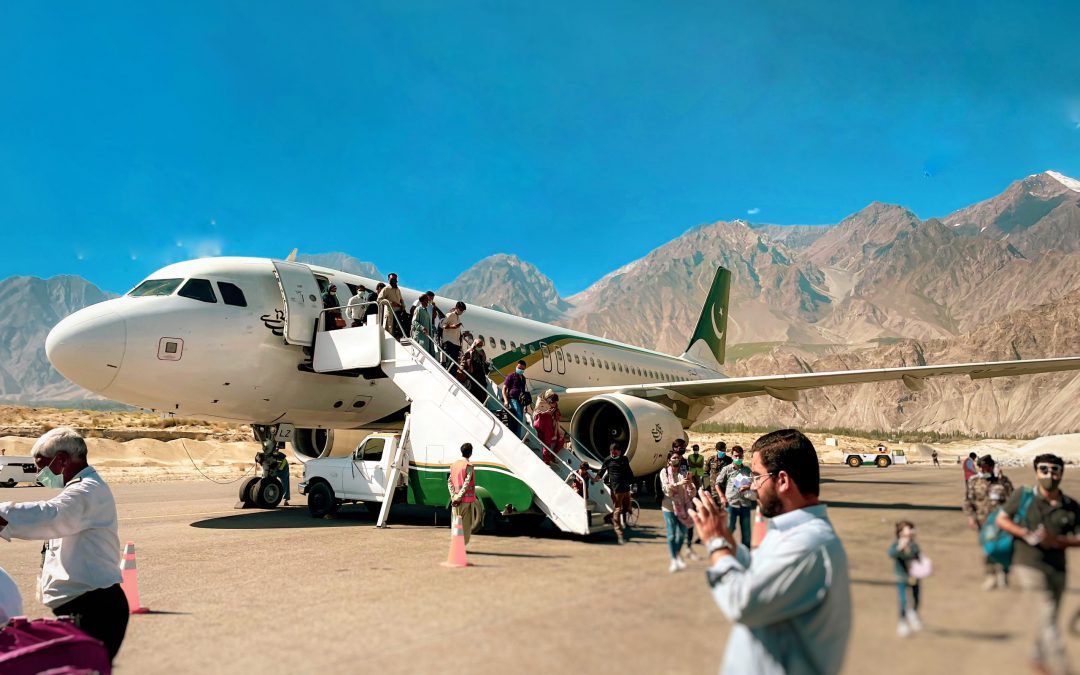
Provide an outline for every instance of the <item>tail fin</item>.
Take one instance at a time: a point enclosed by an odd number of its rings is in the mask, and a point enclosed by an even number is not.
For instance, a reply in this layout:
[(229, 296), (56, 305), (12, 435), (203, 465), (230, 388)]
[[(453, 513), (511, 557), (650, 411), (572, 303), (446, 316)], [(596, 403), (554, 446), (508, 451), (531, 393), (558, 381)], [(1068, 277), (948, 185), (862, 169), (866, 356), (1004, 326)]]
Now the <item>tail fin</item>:
[(717, 369), (724, 363), (725, 356), (731, 272), (723, 267), (718, 267), (688, 346), (681, 358), (694, 362), (706, 367)]

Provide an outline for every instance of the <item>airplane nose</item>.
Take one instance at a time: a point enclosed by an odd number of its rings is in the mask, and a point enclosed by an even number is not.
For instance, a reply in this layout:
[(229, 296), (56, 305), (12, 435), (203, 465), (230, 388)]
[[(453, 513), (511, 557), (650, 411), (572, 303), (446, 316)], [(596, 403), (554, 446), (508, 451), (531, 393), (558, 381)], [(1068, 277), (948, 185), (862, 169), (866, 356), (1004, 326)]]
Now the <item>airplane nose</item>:
[(91, 306), (69, 316), (56, 325), (47, 336), (45, 347), (47, 357), (54, 368), (70, 381), (94, 392), (101, 392), (111, 385), (119, 372), (126, 349), (126, 327), (124, 319), (114, 312), (102, 310)]

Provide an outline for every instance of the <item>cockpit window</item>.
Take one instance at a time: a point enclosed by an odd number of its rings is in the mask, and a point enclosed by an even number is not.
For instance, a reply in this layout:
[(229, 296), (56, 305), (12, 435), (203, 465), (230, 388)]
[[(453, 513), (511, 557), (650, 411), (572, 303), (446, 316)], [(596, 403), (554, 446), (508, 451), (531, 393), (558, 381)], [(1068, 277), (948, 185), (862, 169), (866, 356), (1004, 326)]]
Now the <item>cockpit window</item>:
[(216, 303), (217, 301), (210, 280), (193, 278), (187, 281), (179, 291), (180, 296), (186, 297), (209, 303)]
[(167, 296), (172, 294), (179, 286), (183, 279), (147, 279), (129, 292), (128, 296)]
[(227, 282), (218, 282), (218, 287), (224, 304), (242, 307), (247, 307), (246, 299), (242, 290), (234, 284)]

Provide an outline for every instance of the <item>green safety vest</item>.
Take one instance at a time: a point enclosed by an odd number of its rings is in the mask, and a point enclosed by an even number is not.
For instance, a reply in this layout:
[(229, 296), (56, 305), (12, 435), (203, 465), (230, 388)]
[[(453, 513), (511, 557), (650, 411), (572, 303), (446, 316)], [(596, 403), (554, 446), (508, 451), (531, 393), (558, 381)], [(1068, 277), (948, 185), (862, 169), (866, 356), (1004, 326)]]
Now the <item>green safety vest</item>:
[(704, 476), (705, 472), (704, 468), (705, 460), (704, 455), (700, 454), (693, 454), (687, 455), (687, 460), (690, 471), (691, 474), (695, 476)]

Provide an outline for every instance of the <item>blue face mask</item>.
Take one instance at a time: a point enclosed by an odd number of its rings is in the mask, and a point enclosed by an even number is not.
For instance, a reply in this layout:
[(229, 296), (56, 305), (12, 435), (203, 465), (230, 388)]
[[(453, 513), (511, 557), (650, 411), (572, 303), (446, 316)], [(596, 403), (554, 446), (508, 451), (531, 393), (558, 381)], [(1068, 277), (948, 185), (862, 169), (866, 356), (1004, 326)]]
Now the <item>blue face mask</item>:
[(723, 458), (726, 456), (726, 452), (724, 451), (719, 451), (717, 455), (719, 458)]
[(520, 368), (516, 368), (515, 372), (519, 374), (519, 375), (524, 373), (524, 369)]
[(65, 484), (63, 477), (52, 471), (51, 466), (52, 462), (37, 474), (36, 479), (38, 483), (47, 488), (58, 489), (62, 489)]

